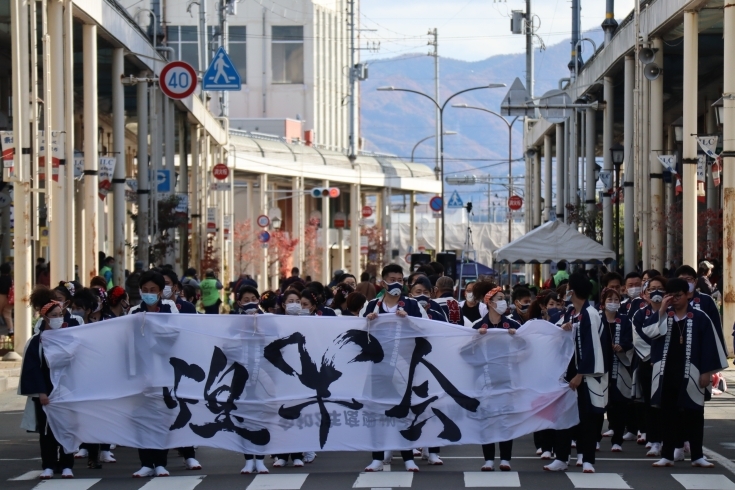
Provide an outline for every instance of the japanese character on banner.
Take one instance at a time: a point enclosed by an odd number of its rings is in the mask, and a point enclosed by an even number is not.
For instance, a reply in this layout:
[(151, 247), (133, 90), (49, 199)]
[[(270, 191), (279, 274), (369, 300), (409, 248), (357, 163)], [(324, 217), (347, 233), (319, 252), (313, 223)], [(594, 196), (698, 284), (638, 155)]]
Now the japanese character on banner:
[(722, 159), (719, 155), (712, 165), (711, 169), (713, 181), (715, 187), (719, 187), (721, 180), (720, 175), (722, 167)]
[(698, 136), (697, 139), (699, 146), (704, 153), (709, 157), (713, 159), (717, 158), (717, 154), (715, 152), (718, 142), (718, 136), (714, 135), (706, 135), (704, 136)]
[(675, 169), (676, 165), (676, 155), (658, 155), (658, 159), (664, 168), (666, 170), (670, 172), (675, 179), (676, 183), (675, 191), (677, 195), (682, 192), (682, 185), (680, 177), (677, 173)]
[[(52, 177), (54, 181), (58, 182), (58, 178), (60, 161), (64, 158), (64, 133), (60, 131), (52, 131), (51, 143), (52, 159)], [(39, 158), (38, 162), (39, 178), (41, 180), (45, 180), (46, 143), (45, 131), (39, 131), (38, 137), (39, 141)]]
[(3, 168), (13, 169), (13, 160), (15, 151), (13, 135), (13, 131), (0, 131), (0, 141), (2, 150), (2, 154)]
[(116, 158), (112, 157), (99, 157), (99, 170), (98, 174), (99, 182), (99, 198), (104, 201), (111, 188), (114, 170), (116, 162)]
[(704, 183), (706, 180), (706, 160), (707, 156), (703, 154), (698, 154), (697, 159), (697, 183)]

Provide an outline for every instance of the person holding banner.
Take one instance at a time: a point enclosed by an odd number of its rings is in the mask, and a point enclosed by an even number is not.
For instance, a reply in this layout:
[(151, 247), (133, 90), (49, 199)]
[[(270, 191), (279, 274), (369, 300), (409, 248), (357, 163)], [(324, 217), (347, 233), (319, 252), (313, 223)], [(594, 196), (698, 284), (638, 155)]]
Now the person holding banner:
[(236, 301), (235, 306), (229, 314), (263, 314), (259, 306), (260, 300), (260, 295), (256, 288), (247, 285), (241, 287), (236, 294)]
[(583, 466), (583, 473), (594, 473), (595, 455), (597, 441), (603, 422), (605, 408), (607, 404), (608, 379), (601, 339), (602, 323), (598, 310), (590, 305), (588, 300), (592, 287), (587, 275), (582, 272), (571, 274), (568, 285), (571, 296), (572, 305), (557, 324), (567, 331), (574, 331), (575, 352), (569, 363), (564, 379), (569, 383), (569, 388), (577, 392), (579, 418), (580, 422), (576, 428), (555, 431), (554, 438), (555, 461), (543, 468), (547, 471), (566, 471), (571, 450), (572, 435), (576, 433), (578, 457), (577, 466)]
[(66, 453), (55, 437), (48, 423), (43, 407), (50, 403), (49, 396), (55, 388), (51, 382), (50, 369), (43, 353), (41, 339), (42, 331), (60, 329), (64, 323), (64, 315), (61, 303), (55, 301), (51, 301), (40, 308), (39, 312), (42, 320), (41, 331), (35, 334), (29, 342), (24, 353), (18, 393), (30, 397), (35, 409), (35, 429), (39, 434), (42, 470), (39, 478), (44, 480), (53, 478), (56, 467), (61, 468), (62, 478), (73, 478), (74, 455)]
[(409, 294), (414, 299), (425, 309), (429, 318), (436, 321), (447, 322), (446, 318), (441, 306), (430, 298), (431, 291), (432, 289), (430, 280), (424, 274), (420, 274), (415, 277), (414, 282), (409, 285)]

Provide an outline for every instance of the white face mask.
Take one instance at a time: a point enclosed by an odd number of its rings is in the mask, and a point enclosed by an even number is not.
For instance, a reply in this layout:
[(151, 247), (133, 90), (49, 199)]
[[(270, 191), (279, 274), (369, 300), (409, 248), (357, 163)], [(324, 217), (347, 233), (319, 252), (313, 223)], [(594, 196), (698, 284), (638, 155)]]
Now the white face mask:
[(564, 301), (568, 302), (571, 301), (572, 297), (572, 291), (570, 290), (569, 292), (568, 290), (564, 298)]
[(286, 305), (285, 310), (286, 315), (299, 315), (301, 311), (301, 307), (299, 303), (291, 303)]
[(696, 283), (688, 283), (689, 289), (689, 293), (693, 293), (695, 290)]
[(55, 330), (61, 328), (64, 322), (64, 321), (63, 317), (59, 317), (57, 318), (49, 318), (48, 320), (48, 324), (50, 328), (50, 329)]
[(494, 307), (495, 311), (499, 314), (504, 315), (508, 308), (507, 302), (505, 300), (495, 301)]
[(469, 302), (474, 302), (474, 297), (473, 293), (469, 292), (467, 293), (466, 294), (466, 300)]
[(302, 308), (304, 309), (300, 309), (299, 315), (302, 316), (310, 316), (311, 314), (311, 310), (307, 308)]
[(632, 288), (627, 288), (627, 294), (630, 298), (635, 299), (639, 297), (641, 293), (642, 289), (641, 287), (630, 287)]
[(171, 299), (173, 296), (173, 291), (171, 286), (167, 285), (166, 285), (163, 290), (162, 295), (163, 298), (167, 299)]
[(614, 302), (610, 303), (606, 303), (605, 306), (607, 310), (612, 312), (616, 312), (618, 311), (620, 307), (620, 303)]

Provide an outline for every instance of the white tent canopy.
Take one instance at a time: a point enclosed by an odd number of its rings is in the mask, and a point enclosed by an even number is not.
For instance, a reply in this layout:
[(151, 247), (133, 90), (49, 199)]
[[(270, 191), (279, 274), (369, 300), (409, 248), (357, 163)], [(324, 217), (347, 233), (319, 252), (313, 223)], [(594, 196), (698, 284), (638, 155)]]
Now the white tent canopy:
[(543, 225), (495, 251), (494, 255), (496, 262), (508, 263), (547, 263), (561, 261), (591, 263), (608, 262), (615, 259), (615, 253), (580, 233), (574, 228), (560, 221), (552, 221)]

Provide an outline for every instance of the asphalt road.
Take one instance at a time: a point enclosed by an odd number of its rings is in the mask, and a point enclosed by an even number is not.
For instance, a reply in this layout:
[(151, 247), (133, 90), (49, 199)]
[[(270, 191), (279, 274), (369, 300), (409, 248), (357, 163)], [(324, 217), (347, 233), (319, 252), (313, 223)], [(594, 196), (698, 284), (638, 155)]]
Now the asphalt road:
[(196, 456), (204, 468), (200, 471), (187, 471), (175, 451), (169, 451), (169, 478), (133, 479), (130, 475), (139, 468), (136, 449), (118, 448), (114, 451), (118, 464), (105, 464), (102, 470), (87, 470), (85, 461), (78, 460), (74, 481), (56, 479), (41, 483), (37, 479), (40, 463), (37, 435), (27, 433), (18, 428), (21, 416), (17, 403), (0, 404), (6, 411), (0, 411), (0, 488), (10, 490), (25, 490), (35, 488), (43, 490), (84, 490), (89, 488), (111, 490), (174, 490), (240, 488), (248, 490), (324, 490), (358, 488), (382, 489), (411, 487), (432, 490), (445, 490), (457, 488), (493, 488), (566, 489), (580, 488), (615, 489), (694, 489), (735, 490), (735, 420), (735, 397), (725, 394), (712, 401), (707, 410), (705, 426), (705, 452), (716, 465), (714, 469), (705, 470), (692, 468), (688, 461), (679, 463), (674, 468), (660, 469), (650, 467), (653, 459), (645, 457), (645, 449), (633, 443), (625, 443), (623, 453), (610, 453), (610, 439), (603, 440), (594, 475), (583, 475), (580, 468), (573, 467), (566, 473), (549, 473), (542, 471), (543, 462), (535, 455), (531, 437), (527, 436), (515, 441), (511, 473), (481, 473), (482, 458), (479, 446), (450, 446), (442, 449), (443, 466), (429, 466), (424, 462), (419, 462), (420, 472), (416, 474), (406, 473), (397, 452), (389, 472), (365, 474), (361, 471), (370, 461), (369, 453), (319, 453), (315, 462), (302, 468), (271, 468), (271, 459), (265, 461), (271, 471), (269, 475), (239, 475), (245, 459), (240, 454), (200, 447)]

